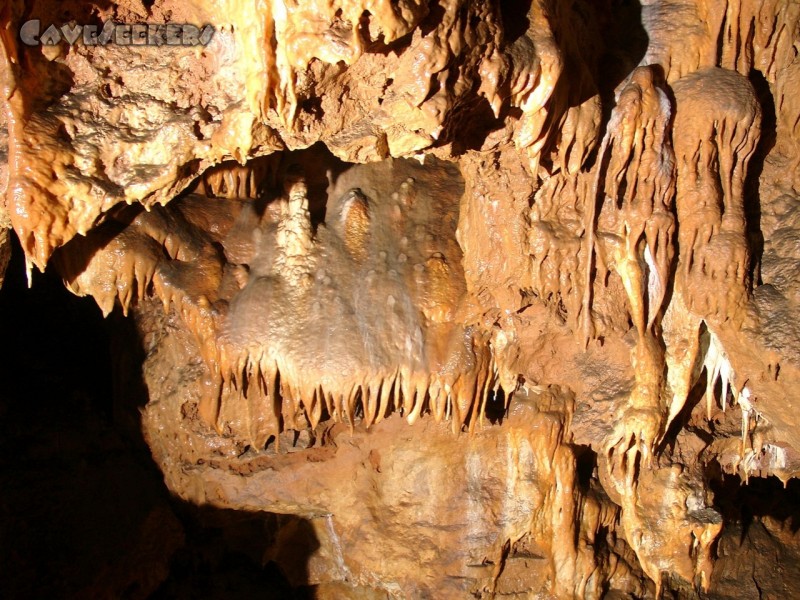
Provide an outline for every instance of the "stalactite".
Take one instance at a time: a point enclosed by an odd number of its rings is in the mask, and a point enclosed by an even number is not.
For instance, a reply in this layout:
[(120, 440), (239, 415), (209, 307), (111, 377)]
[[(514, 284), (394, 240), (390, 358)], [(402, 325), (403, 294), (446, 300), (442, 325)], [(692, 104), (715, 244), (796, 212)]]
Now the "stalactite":
[[(588, 341), (594, 331), (591, 319), (591, 287), (597, 213), (597, 197), (602, 176), (605, 181), (604, 195), (620, 213), (618, 231), (614, 232), (625, 244), (616, 247), (610, 262), (615, 265), (624, 282), (631, 308), (631, 316), (641, 338), (652, 325), (662, 307), (673, 255), (674, 218), (672, 214), (674, 187), (674, 156), (669, 140), (668, 132), (671, 110), (666, 94), (657, 84), (655, 72), (651, 68), (641, 67), (636, 70), (620, 93), (599, 152), (599, 163), (585, 215), (585, 235), (584, 250), (589, 258), (583, 291), (582, 326), (584, 338)], [(653, 266), (650, 286), (644, 272), (648, 255)], [(653, 295), (652, 304), (648, 305), (646, 291)]]
[(581, 332), (586, 344), (594, 335), (591, 306), (597, 221), (597, 196), (604, 178), (603, 196), (616, 223), (616, 230), (605, 237), (603, 264), (620, 274), (628, 299), (630, 314), (638, 336), (632, 357), (636, 382), (628, 404), (605, 443), (605, 451), (620, 463), (628, 488), (632, 485), (640, 454), (647, 464), (663, 431), (665, 416), (662, 403), (664, 355), (652, 326), (659, 320), (672, 261), (674, 219), (671, 212), (674, 175), (674, 156), (669, 142), (668, 129), (671, 111), (665, 92), (658, 87), (655, 72), (649, 68), (637, 68), (620, 92), (599, 151), (598, 164), (584, 216), (584, 254), (588, 257), (585, 271), (581, 320)]
[[(19, 2), (0, 9), (0, 141), (9, 133), (7, 210), (29, 265), (44, 268), (51, 255), (71, 292), (93, 296), (106, 316), (117, 307), (165, 337), (186, 335), (186, 361), (160, 380), (150, 372), (149, 441), (179, 488), (198, 472), (215, 482), (193, 480), (192, 499), (211, 503), (241, 493), (243, 479), (286, 458), (288, 431), (313, 438), (314, 449), (296, 463), (332, 460), (337, 432), (350, 430), (351, 449), (406, 422), (403, 432), (451, 430), (463, 451), (465, 498), (476, 507), (469, 526), (498, 513), (490, 552), (469, 565), (482, 574), (469, 592), (498, 594), (516, 544), (547, 539), (542, 595), (600, 598), (615, 576), (627, 581), (629, 596), (643, 596), (647, 577), (661, 594), (668, 573), (707, 590), (721, 517), (710, 504), (711, 464), (744, 478), (776, 474), (785, 481), (800, 472), (793, 425), (795, 270), (793, 223), (779, 248), (770, 247), (767, 220), (793, 216), (800, 148), (796, 2), (654, 0), (638, 5), (542, 0), (524, 4), (441, 0), (215, 3), (196, 0), (171, 16), (156, 2), (152, 19), (214, 17), (218, 39), (206, 48), (27, 47), (13, 33), (24, 12)], [(367, 506), (381, 495), (381, 445), (363, 461), (372, 485), (363, 503), (380, 523), (389, 501)], [(270, 508), (249, 492), (229, 502), (249, 510), (298, 511), (288, 499)], [(508, 458), (505, 474), (481, 473), (484, 458)], [(314, 518), (335, 512), (316, 497), (302, 508)], [(526, 519), (504, 522), (509, 505), (526, 503)], [(505, 484), (503, 509), (481, 504)], [(178, 420), (171, 430), (155, 427), (158, 410)], [(759, 259), (781, 274), (753, 276)], [(471, 450), (495, 435), (498, 442), (482, 454)], [(158, 362), (146, 333), (147, 361)], [(514, 420), (508, 441), (497, 432)]]
[[(448, 414), (455, 432), (481, 424), (487, 401), (502, 383), (508, 395), (514, 392), (516, 377), (499, 379), (487, 336), (457, 321), (464, 286), (452, 215), (458, 184), (438, 188), (436, 199), (413, 177), (395, 175), (394, 171), (429, 174), (432, 167), (385, 164), (378, 167), (383, 177), (381, 191), (401, 181), (397, 203), (372, 200), (356, 185), (334, 194), (329, 210), (337, 217), (314, 234), (310, 219), (307, 181), (295, 168), (285, 175), (283, 193), (250, 232), (235, 223), (251, 223), (250, 213), (239, 204), (217, 204), (219, 215), (239, 211), (240, 217), (222, 216), (225, 227), (212, 236), (196, 228), (203, 218), (185, 219), (182, 204), (149, 212), (120, 213), (118, 219), (63, 255), (59, 267), (75, 293), (93, 295), (107, 314), (118, 300), (124, 311), (150, 294), (162, 300), (165, 311), (175, 310), (194, 334), (213, 383), (200, 403), (200, 414), (221, 433), (243, 437), (259, 449), (285, 429), (301, 429), (324, 418), (323, 403), (330, 417), (354, 425), (361, 420), (367, 428), (394, 412), (401, 412), (410, 424), (429, 411), (442, 420)], [(252, 170), (236, 168), (216, 175), (222, 178), (252, 177)], [(385, 336), (371, 328), (372, 319), (392, 325)], [(317, 331), (318, 343), (296, 344), (311, 330)], [(226, 256), (238, 254), (250, 264), (229, 265)], [(242, 252), (241, 236), (252, 236), (252, 251)], [(386, 226), (393, 221), (402, 237), (386, 236)], [(339, 188), (360, 177), (355, 173), (336, 183)], [(416, 248), (402, 241), (415, 238)]]
[(722, 69), (714, 68), (696, 72), (676, 82), (673, 87), (677, 105), (673, 137), (677, 159), (677, 212), (681, 226), (678, 240), (681, 251), (678, 278), (689, 308), (701, 315), (720, 320), (736, 319), (750, 289), (750, 250), (746, 235), (744, 184), (748, 164), (759, 141), (761, 110), (751, 85), (744, 76)]
[(245, 165), (229, 162), (207, 169), (199, 178), (197, 192), (212, 197), (232, 199), (257, 199), (260, 187), (275, 185), (278, 162), (275, 155), (251, 160)]
[(531, 226), (529, 230), (528, 242), (531, 259), (531, 282), (533, 290), (542, 301), (565, 306), (567, 318), (574, 320), (580, 313), (580, 303), (584, 293), (585, 283), (580, 276), (585, 263), (585, 255), (581, 251), (581, 236), (584, 230), (578, 210), (578, 202), (587, 195), (588, 177), (569, 178), (566, 173), (559, 173), (546, 181), (536, 193), (530, 213)]

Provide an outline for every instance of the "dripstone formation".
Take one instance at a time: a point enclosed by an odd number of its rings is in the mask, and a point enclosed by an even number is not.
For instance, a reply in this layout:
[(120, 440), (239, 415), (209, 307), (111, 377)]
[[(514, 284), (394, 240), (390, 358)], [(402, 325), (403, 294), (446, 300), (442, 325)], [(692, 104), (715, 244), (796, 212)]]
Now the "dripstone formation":
[[(171, 492), (195, 504), (308, 518), (318, 548), (308, 559), (307, 580), (352, 598), (697, 598), (791, 597), (800, 591), (800, 578), (769, 578), (771, 565), (737, 533), (743, 525), (725, 511), (725, 489), (775, 476), (786, 486), (800, 471), (800, 4), (791, 0), (653, 0), (648, 2), (408, 0), (268, 0), (258, 3), (217, 0), (93, 3), (13, 0), (0, 8), (0, 191), (4, 191), (3, 248), (15, 234), (31, 269), (56, 269), (73, 293), (93, 296), (105, 316), (118, 310), (134, 321), (144, 359), (140, 372), (149, 397), (140, 417), (144, 436)], [(215, 26), (208, 45), (23, 44), (18, 29), (33, 18), (45, 23), (188, 23)], [(795, 524), (760, 518), (774, 546), (790, 558), (800, 551)], [(289, 566), (290, 548), (278, 537), (268, 559)]]

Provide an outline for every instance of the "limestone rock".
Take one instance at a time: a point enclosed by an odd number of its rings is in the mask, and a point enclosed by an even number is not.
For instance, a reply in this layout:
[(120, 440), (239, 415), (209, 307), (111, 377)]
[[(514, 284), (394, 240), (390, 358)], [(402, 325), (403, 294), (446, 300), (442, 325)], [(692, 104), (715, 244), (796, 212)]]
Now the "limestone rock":
[[(772, 535), (783, 556), (793, 556), (797, 540), (764, 514), (741, 549), (733, 550), (726, 528), (743, 527), (725, 499), (733, 485), (775, 476), (788, 485), (800, 473), (799, 371), (800, 83), (797, 53), (800, 7), (788, 0), (654, 0), (641, 3), (339, 0), (242, 2), (204, 0), (106, 3), (89, 16), (82, 2), (12, 1), (0, 8), (0, 192), (5, 196), (0, 253), (12, 226), (30, 267), (56, 268), (72, 293), (94, 297), (105, 316), (118, 311), (135, 321), (144, 356), (143, 432), (171, 492), (195, 504), (288, 515), (264, 559), (281, 565), (294, 587), (315, 586), (319, 597), (542, 597), (575, 598), (731, 595), (731, 577), (763, 581), (761, 562), (735, 562), (734, 551), (750, 556)], [(35, 20), (64, 26), (88, 17), (102, 22), (213, 25), (213, 35), (185, 45), (75, 44), (28, 45), (16, 34)]]

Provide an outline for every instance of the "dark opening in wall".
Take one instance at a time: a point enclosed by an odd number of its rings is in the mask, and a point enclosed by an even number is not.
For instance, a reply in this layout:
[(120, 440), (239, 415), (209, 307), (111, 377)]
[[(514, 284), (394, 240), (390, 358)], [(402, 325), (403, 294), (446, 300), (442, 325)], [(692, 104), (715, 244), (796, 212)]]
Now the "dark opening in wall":
[(44, 425), (52, 422), (67, 423), (74, 413), (88, 410), (97, 417), (108, 420), (111, 416), (111, 367), (108, 337), (101, 314), (92, 298), (78, 298), (67, 291), (57, 275), (51, 270), (45, 273), (33, 272), (33, 286), (28, 289), (22, 252), (15, 237), (12, 257), (0, 295), (0, 336), (6, 349), (4, 361), (0, 361), (3, 384), (0, 408), (7, 420), (22, 422), (33, 419), (35, 423)]
[(718, 598), (795, 598), (797, 593), (796, 581), (800, 581), (800, 541), (797, 534), (800, 529), (800, 483), (795, 479), (788, 481), (786, 487), (776, 477), (758, 478), (752, 477), (746, 482), (736, 475), (718, 473), (714, 462), (709, 468), (711, 477), (710, 484), (716, 505), (723, 515), (726, 525), (716, 545), (717, 560), (714, 567), (712, 588)]
[[(273, 515), (245, 515), (212, 509), (203, 511), (171, 498), (132, 417), (126, 407), (115, 406), (112, 360), (110, 347), (124, 353), (127, 337), (116, 337), (119, 318), (105, 322), (94, 300), (71, 295), (52, 269), (43, 274), (34, 272), (32, 288), (27, 287), (22, 251), (14, 237), (13, 254), (0, 295), (0, 338), (4, 347), (0, 368), (0, 563), (0, 597), (7, 599), (50, 598), (227, 598), (232, 591), (240, 591), (235, 597), (286, 598), (292, 594), (277, 566), (247, 553), (254, 540), (265, 548), (269, 541)], [(243, 527), (253, 533), (248, 537), (240, 535)]]

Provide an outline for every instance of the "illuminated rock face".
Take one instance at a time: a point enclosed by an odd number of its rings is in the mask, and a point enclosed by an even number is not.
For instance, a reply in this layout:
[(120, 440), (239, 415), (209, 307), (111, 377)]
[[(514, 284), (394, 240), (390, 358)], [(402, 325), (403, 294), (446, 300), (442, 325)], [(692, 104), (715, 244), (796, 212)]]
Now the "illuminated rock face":
[(24, 20), (68, 21), (89, 15), (82, 3), (13, 2), (0, 9), (3, 99), (0, 182), (6, 213), (31, 266), (57, 268), (73, 293), (94, 296), (105, 314), (119, 308), (135, 320), (146, 358), (141, 370), (150, 396), (142, 415), (145, 436), (172, 492), (195, 503), (300, 515), (310, 520), (319, 548), (309, 564), (309, 577), (408, 598), (513, 595), (598, 598), (611, 589), (636, 596), (724, 586), (726, 574), (715, 570), (715, 544), (727, 524), (711, 489), (723, 474), (791, 480), (800, 470), (800, 424), (795, 410), (800, 354), (797, 341), (800, 115), (797, 46), (800, 10), (793, 2), (650, 2), (640, 7), (537, 1), (514, 6), (490, 2), (166, 2), (130, 2), (96, 9), (91, 18), (123, 21), (212, 23), (217, 31), (207, 47), (26, 46), (13, 34)]

